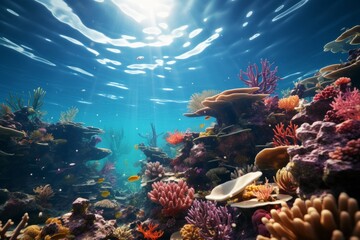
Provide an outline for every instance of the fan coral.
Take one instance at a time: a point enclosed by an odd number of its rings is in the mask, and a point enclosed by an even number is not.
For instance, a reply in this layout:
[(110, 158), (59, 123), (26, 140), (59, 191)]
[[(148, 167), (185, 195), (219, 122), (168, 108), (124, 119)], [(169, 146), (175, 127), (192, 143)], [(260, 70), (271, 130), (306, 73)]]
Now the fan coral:
[(292, 174), (286, 167), (283, 168), (278, 170), (275, 177), (274, 178), (274, 182), (278, 185), (279, 189), (287, 193), (291, 194), (295, 194), (298, 186), (298, 184), (295, 180)]
[(240, 80), (244, 82), (247, 86), (252, 87), (259, 87), (259, 89), (254, 93), (259, 93), (270, 94), (274, 92), (276, 88), (277, 84), (277, 82), (280, 78), (276, 75), (278, 69), (276, 67), (272, 70), (270, 69), (272, 64), (267, 60), (262, 60), (261, 58), (261, 72), (259, 72), (259, 68), (258, 68), (257, 64), (249, 65), (246, 72), (240, 70), (240, 74), (239, 76)]
[(113, 231), (112, 236), (113, 237), (118, 240), (133, 240), (134, 238), (132, 234), (131, 229), (127, 226), (123, 225), (123, 226), (118, 227)]
[(158, 226), (158, 224), (154, 224), (150, 223), (147, 225), (147, 229), (145, 231), (145, 228), (140, 224), (137, 225), (137, 231), (141, 232), (144, 236), (145, 239), (152, 240), (156, 240), (160, 238), (164, 233), (162, 230), (156, 231), (155, 230)]
[(360, 139), (356, 139), (358, 140), (351, 140), (348, 142), (347, 142), (346, 146), (342, 147), (337, 147), (334, 152), (330, 152), (329, 155), (332, 159), (346, 161), (355, 162), (359, 162), (360, 160)]
[(286, 128), (285, 130), (284, 125), (285, 124), (281, 123), (277, 124), (273, 130), (274, 134), (273, 142), (274, 146), (283, 146), (296, 145), (298, 141), (296, 137), (296, 131), (298, 127), (298, 125), (294, 124), (291, 121), (290, 123)]
[(176, 145), (182, 143), (184, 140), (185, 134), (181, 132), (177, 131), (172, 132), (174, 133), (168, 132), (166, 139), (166, 142), (170, 143), (168, 144)]
[(215, 203), (210, 201), (201, 201), (195, 200), (193, 204), (189, 210), (186, 219), (187, 222), (194, 225), (200, 229), (199, 233), (201, 237), (207, 240), (228, 240), (232, 239), (233, 232), (232, 227), (233, 220), (231, 215), (226, 207), (221, 206), (217, 207)]
[(200, 237), (200, 232), (199, 234), (200, 229), (194, 225), (192, 224), (186, 224), (181, 228), (180, 232), (183, 240), (202, 240), (204, 239)]
[(278, 101), (278, 108), (283, 109), (287, 111), (291, 111), (295, 109), (299, 104), (300, 100), (298, 96), (299, 95), (295, 95), (284, 98), (283, 98)]
[(331, 106), (338, 116), (342, 117), (347, 120), (348, 119), (360, 120), (360, 95), (359, 90), (355, 88), (353, 91), (348, 91), (344, 93), (340, 93), (334, 100), (331, 104)]
[(188, 187), (186, 182), (181, 180), (177, 183), (175, 182), (165, 183), (160, 181), (152, 184), (152, 188), (153, 190), (148, 193), (148, 197), (149, 197), (151, 201), (161, 204), (163, 208), (162, 213), (167, 216), (175, 216), (188, 209), (192, 204), (194, 197), (194, 189)]
[(295, 201), (291, 208), (284, 202), (280, 211), (273, 209), (271, 212), (272, 219), (262, 218), (262, 221), (266, 226), (271, 235), (271, 239), (260, 235), (256, 238), (259, 240), (272, 239), (290, 239), (288, 240), (303, 239), (313, 240), (322, 239), (353, 239), (350, 237), (355, 237), (357, 240), (360, 236), (360, 214), (356, 200), (348, 197), (346, 193), (341, 193), (338, 199), (338, 205), (333, 195), (328, 195), (322, 198), (314, 197), (309, 200), (304, 201), (298, 198)]
[(146, 166), (145, 175), (149, 177), (150, 179), (154, 179), (155, 178), (164, 176), (165, 171), (163, 165), (161, 165), (159, 161), (155, 161), (157, 162), (150, 162), (146, 164)]
[(322, 90), (315, 95), (313, 99), (315, 101), (327, 99), (331, 99), (335, 97), (341, 92), (332, 85), (328, 85), (330, 86), (327, 86)]
[(190, 112), (195, 112), (200, 109), (204, 108), (205, 107), (201, 102), (206, 99), (205, 98), (213, 96), (219, 93), (218, 91), (214, 90), (205, 90), (200, 93), (195, 93), (191, 96), (187, 107)]

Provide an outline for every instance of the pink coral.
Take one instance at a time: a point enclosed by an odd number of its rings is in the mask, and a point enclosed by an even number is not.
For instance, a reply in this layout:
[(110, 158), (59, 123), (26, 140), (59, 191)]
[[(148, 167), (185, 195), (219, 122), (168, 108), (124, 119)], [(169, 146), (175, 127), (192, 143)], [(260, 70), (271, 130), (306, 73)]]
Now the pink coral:
[(345, 119), (349, 119), (360, 120), (360, 94), (358, 89), (354, 88), (354, 90), (352, 91), (348, 91), (344, 93), (340, 93), (334, 100), (331, 104), (331, 106), (338, 116), (342, 117)]
[(151, 201), (158, 203), (163, 206), (162, 213), (166, 216), (175, 216), (182, 212), (186, 210), (191, 206), (194, 199), (194, 188), (188, 187), (186, 182), (180, 180), (178, 183), (174, 182), (167, 183), (159, 181), (152, 184), (153, 190), (148, 193), (148, 197), (149, 197)]
[(335, 97), (339, 94), (339, 90), (332, 85), (328, 85), (330, 86), (327, 86), (322, 90), (315, 95), (313, 99), (315, 101), (321, 100), (334, 98)]

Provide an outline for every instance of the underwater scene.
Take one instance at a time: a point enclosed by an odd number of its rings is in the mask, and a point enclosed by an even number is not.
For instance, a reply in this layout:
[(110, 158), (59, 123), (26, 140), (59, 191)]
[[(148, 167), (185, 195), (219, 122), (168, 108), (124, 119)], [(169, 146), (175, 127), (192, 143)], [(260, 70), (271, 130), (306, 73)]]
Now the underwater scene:
[(253, 1), (244, 0), (0, 0), (0, 239), (47, 240), (246, 240), (257, 239), (320, 240), (360, 239), (360, 1), (290, 0)]

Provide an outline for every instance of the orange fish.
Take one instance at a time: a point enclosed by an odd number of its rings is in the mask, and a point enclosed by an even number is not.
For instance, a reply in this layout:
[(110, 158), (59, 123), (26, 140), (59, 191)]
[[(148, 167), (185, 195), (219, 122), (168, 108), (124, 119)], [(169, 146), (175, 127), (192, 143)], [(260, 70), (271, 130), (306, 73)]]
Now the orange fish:
[(97, 183), (103, 183), (105, 180), (105, 178), (99, 178), (97, 181)]
[(137, 175), (133, 175), (129, 177), (128, 180), (130, 182), (134, 182), (140, 180), (141, 177)]
[(207, 116), (206, 115), (205, 120), (209, 120), (211, 117), (212, 116)]

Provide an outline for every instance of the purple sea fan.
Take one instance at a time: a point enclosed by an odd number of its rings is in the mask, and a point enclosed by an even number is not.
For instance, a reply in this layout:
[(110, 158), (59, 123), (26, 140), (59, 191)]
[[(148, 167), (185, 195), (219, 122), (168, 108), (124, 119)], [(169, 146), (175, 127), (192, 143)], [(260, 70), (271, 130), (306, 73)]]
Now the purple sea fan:
[(277, 85), (277, 81), (281, 78), (276, 75), (278, 69), (276, 66), (272, 71), (271, 69), (271, 65), (269, 61), (265, 59), (266, 60), (261, 60), (261, 70), (259, 73), (259, 69), (257, 65), (258, 64), (249, 65), (246, 72), (240, 70), (240, 74), (239, 76), (240, 80), (244, 82), (247, 86), (252, 87), (259, 87), (259, 90), (254, 93), (270, 94), (274, 92)]
[(189, 210), (186, 218), (185, 218), (188, 223), (194, 225), (200, 229), (199, 233), (201, 237), (207, 240), (229, 240), (233, 239), (233, 231), (232, 226), (233, 220), (231, 215), (226, 207), (221, 206), (217, 207), (215, 202), (208, 201), (194, 200), (193, 204)]

